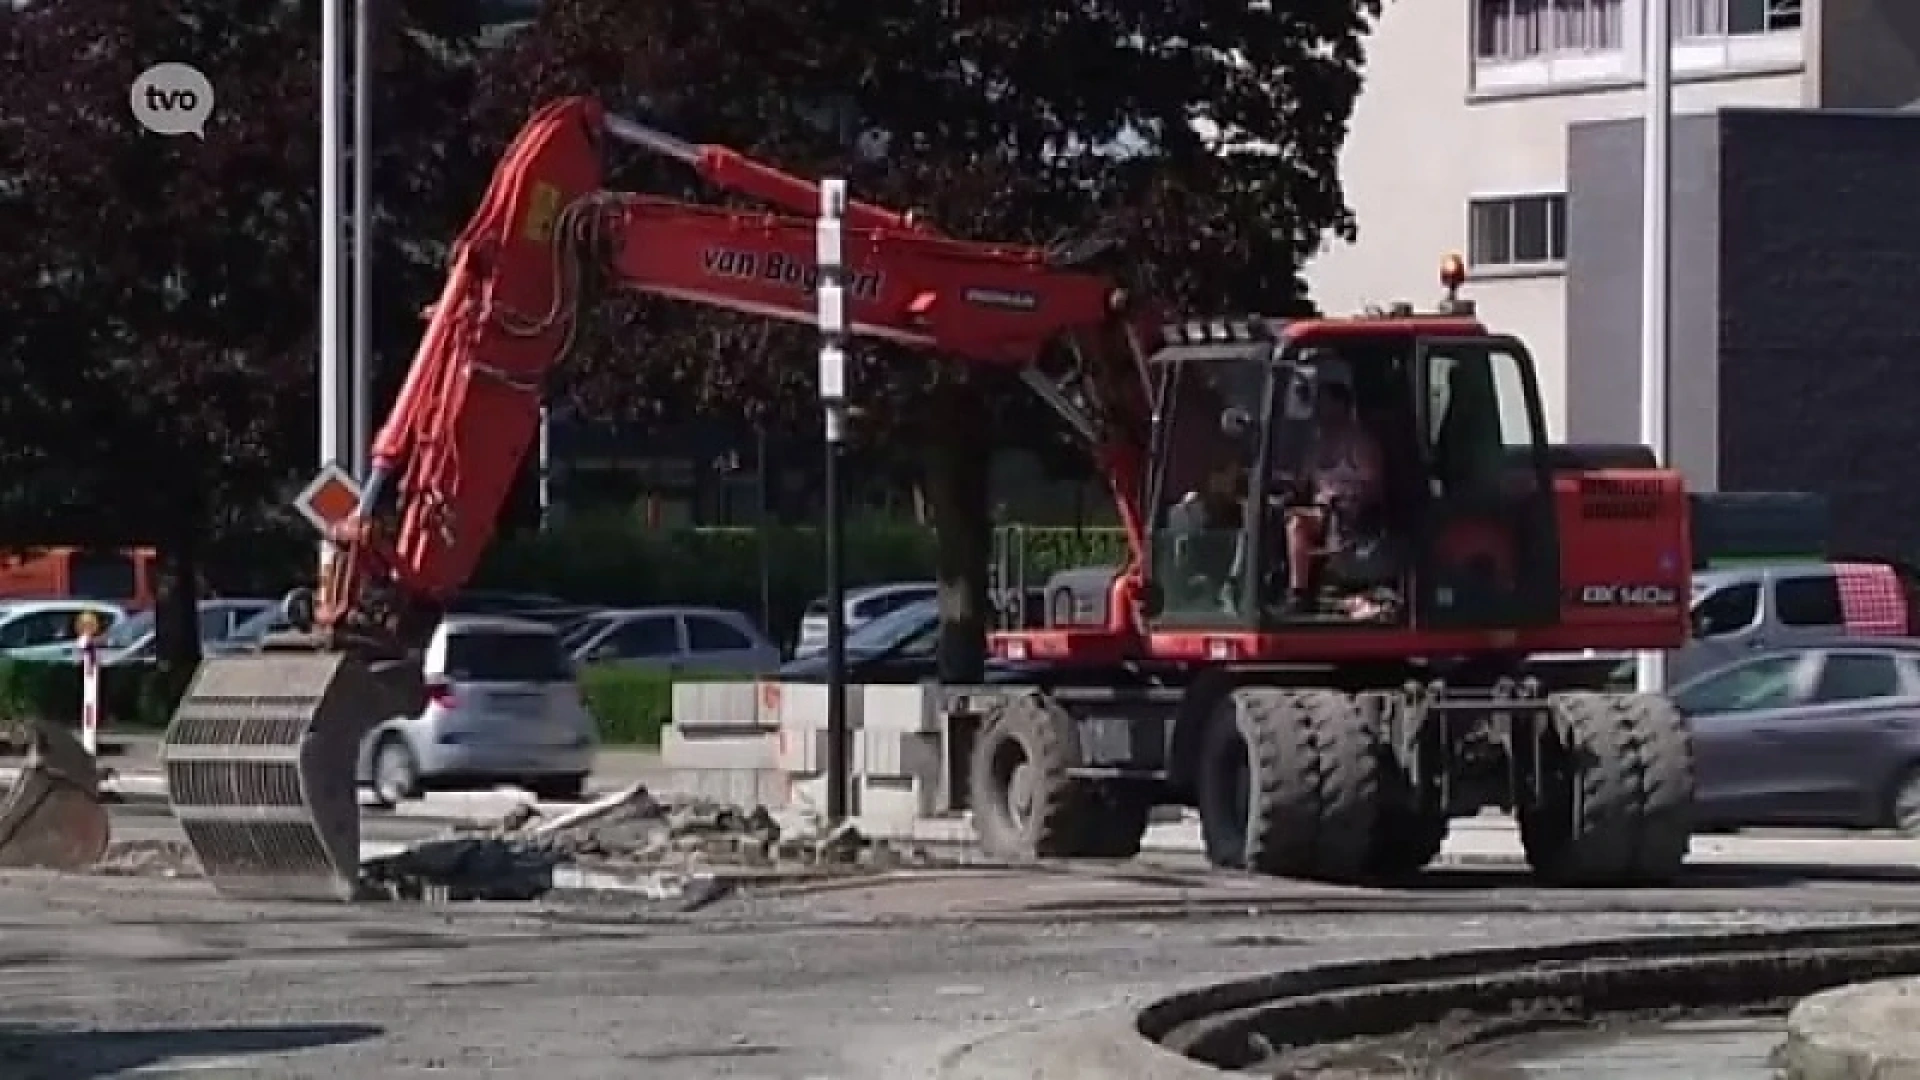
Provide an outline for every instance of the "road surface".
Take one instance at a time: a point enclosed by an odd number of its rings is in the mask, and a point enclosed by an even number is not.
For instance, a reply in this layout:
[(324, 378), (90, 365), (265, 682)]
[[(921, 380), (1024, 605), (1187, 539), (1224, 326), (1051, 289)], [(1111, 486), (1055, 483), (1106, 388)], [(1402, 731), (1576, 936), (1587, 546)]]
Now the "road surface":
[[(1800, 860), (1822, 843), (1841, 870), (1799, 865), (1710, 867), (1683, 888), (1605, 892), (1537, 890), (1510, 868), (1454, 869), (1409, 892), (1326, 888), (1200, 872), (1178, 854), (1123, 867), (1076, 866), (1049, 872), (952, 871), (786, 899), (744, 898), (720, 904), (691, 924), (637, 918), (616, 903), (449, 907), (260, 905), (219, 900), (199, 880), (0, 873), (0, 1076), (15, 1080), (150, 1076), (289, 1078), (538, 1076), (545, 1080), (593, 1080), (628, 1075), (663, 1080), (898, 1080), (932, 1075), (941, 1054), (991, 1033), (1145, 999), (1194, 984), (1312, 963), (1510, 944), (1734, 927), (1844, 922), (1920, 912), (1920, 892), (1886, 866), (1867, 872), (1895, 842), (1833, 836), (1793, 849)], [(167, 839), (174, 828), (160, 809), (121, 805), (113, 813), (120, 839)], [(372, 837), (395, 843), (444, 828), (443, 822), (368, 814)]]

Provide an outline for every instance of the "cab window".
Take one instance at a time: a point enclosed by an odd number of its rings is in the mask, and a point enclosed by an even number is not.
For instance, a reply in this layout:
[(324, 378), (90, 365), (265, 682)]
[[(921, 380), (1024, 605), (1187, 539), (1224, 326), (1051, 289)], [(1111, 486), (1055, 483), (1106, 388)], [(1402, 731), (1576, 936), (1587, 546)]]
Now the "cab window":
[(1726, 635), (1751, 627), (1758, 618), (1760, 591), (1757, 583), (1745, 582), (1730, 585), (1707, 593), (1694, 604), (1692, 611), (1695, 635), (1703, 639)]

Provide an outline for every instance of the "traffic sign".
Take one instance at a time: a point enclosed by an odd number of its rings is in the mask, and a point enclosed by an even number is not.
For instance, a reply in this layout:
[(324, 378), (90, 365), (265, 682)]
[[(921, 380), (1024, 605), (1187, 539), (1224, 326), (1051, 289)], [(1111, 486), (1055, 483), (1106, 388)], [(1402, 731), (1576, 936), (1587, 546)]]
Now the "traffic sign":
[(318, 471), (315, 476), (293, 501), (294, 508), (320, 532), (324, 534), (333, 526), (348, 518), (358, 506), (361, 492), (359, 486), (339, 463), (329, 463)]

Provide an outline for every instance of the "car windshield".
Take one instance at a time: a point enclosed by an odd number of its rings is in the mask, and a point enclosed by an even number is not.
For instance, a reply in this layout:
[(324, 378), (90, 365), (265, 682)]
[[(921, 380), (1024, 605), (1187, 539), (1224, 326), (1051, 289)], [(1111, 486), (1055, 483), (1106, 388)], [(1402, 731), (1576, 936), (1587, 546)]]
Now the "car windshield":
[(904, 649), (920, 638), (933, 633), (938, 625), (938, 605), (934, 598), (916, 601), (862, 626), (847, 636), (847, 651), (851, 654), (869, 656)]
[(446, 645), (445, 677), (457, 681), (521, 682), (562, 682), (571, 679), (571, 669), (560, 647), (558, 634), (527, 630), (469, 629), (450, 633)]
[(155, 618), (153, 612), (141, 612), (132, 615), (114, 624), (101, 639), (101, 644), (110, 649), (120, 649), (129, 648), (138, 644), (155, 630)]

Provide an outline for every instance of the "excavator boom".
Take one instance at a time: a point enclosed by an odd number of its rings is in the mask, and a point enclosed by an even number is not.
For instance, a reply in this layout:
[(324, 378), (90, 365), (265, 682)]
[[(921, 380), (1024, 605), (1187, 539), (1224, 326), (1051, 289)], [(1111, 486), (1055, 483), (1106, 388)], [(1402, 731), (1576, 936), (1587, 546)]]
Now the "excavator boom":
[[(305, 633), (271, 643), (258, 655), (214, 658), (202, 666), (170, 725), (165, 751), (169, 798), (205, 873), (232, 896), (303, 898), (353, 896), (357, 878), (359, 821), (355, 792), (360, 743), (375, 724), (423, 705), (418, 655), (452, 595), (470, 579), (537, 430), (545, 382), (570, 353), (597, 288), (622, 288), (805, 325), (815, 322), (817, 186), (724, 148), (692, 144), (604, 111), (591, 99), (570, 97), (541, 107), (508, 148), (475, 215), (452, 248), (446, 282), (394, 407), (376, 438), (358, 512), (330, 534), (337, 549), (310, 603), (288, 601)], [(1145, 539), (1139, 511), (1151, 423), (1142, 333), (1159, 320), (1134, 306), (1114, 281), (1030, 247), (973, 243), (942, 236), (912, 216), (855, 202), (844, 214), (848, 315), (855, 334), (974, 363), (1013, 368), (1087, 438), (1109, 477), (1138, 561)], [(726, 209), (603, 190), (602, 150), (608, 137), (684, 162), (712, 185), (767, 201), (768, 210)], [(1068, 356), (1065, 384), (1042, 366)]]

